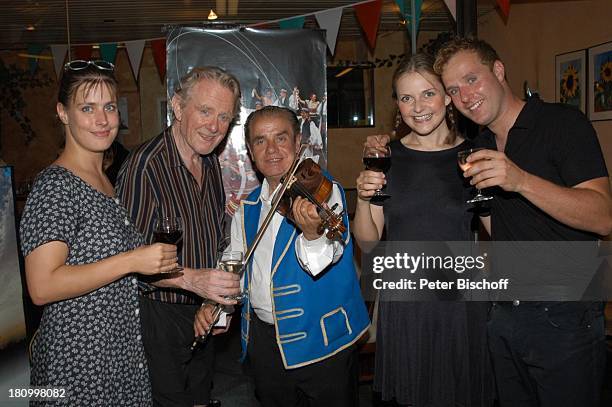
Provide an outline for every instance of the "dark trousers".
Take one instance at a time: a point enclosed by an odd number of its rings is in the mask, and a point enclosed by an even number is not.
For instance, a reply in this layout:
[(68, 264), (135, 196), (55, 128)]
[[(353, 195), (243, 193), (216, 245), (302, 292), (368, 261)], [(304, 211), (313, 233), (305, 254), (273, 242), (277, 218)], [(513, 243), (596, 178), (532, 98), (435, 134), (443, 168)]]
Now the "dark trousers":
[(250, 325), (248, 352), (249, 358), (249, 367), (254, 380), (256, 395), (263, 407), (358, 407), (358, 368), (355, 347), (352, 346), (327, 359), (302, 367), (294, 369), (285, 369), (281, 357), (276, 341), (275, 330), (273, 326), (259, 320), (253, 312)]
[(208, 404), (212, 385), (212, 379), (214, 371), (214, 338), (209, 338), (206, 344), (191, 352), (190, 347), (194, 338), (193, 324), (195, 313), (200, 306), (194, 305), (169, 304), (140, 297), (140, 311), (143, 341), (149, 369), (153, 394), (154, 406), (173, 407), (189, 407), (200, 404)]
[(606, 349), (604, 331), (604, 322), (601, 304), (569, 303), (522, 303), (516, 306), (511, 303), (499, 303), (493, 305), (488, 326), (489, 342), (501, 407), (599, 407), (606, 362)]

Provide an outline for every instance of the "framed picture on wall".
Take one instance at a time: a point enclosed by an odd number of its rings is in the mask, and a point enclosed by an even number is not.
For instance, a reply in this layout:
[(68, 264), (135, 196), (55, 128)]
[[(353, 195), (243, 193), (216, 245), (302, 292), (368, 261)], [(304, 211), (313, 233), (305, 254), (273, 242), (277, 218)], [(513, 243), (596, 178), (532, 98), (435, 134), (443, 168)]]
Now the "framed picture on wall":
[(589, 73), (589, 102), (588, 111), (590, 120), (612, 120), (612, 42), (608, 42), (588, 49)]
[(556, 55), (555, 60), (555, 81), (556, 85), (555, 100), (558, 102), (575, 106), (586, 114), (586, 54), (584, 49), (572, 52)]

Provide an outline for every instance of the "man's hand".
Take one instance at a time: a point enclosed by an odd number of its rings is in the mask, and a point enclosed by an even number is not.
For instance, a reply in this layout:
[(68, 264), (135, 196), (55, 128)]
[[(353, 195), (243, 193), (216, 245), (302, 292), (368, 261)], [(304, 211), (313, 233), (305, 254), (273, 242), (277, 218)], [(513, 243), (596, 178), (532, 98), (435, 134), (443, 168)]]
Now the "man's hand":
[[(195, 338), (205, 334), (208, 331), (209, 327), (215, 323), (213, 316), (214, 304), (205, 304), (196, 312), (194, 320), (194, 330)], [(228, 331), (230, 324), (231, 319), (231, 315), (227, 315), (226, 323), (225, 327), (213, 328), (212, 335), (216, 335), (224, 333)]]
[(299, 197), (293, 202), (292, 210), (294, 219), (297, 225), (301, 230), (304, 236), (308, 240), (314, 240), (322, 236), (318, 232), (319, 225), (321, 224), (321, 219), (317, 211), (316, 206), (303, 198)]
[(237, 301), (224, 298), (226, 296), (235, 296), (240, 294), (240, 276), (235, 274), (216, 269), (193, 269), (185, 268), (183, 271), (183, 283), (181, 288), (185, 289), (211, 301), (225, 305), (235, 305)]
[(470, 168), (463, 173), (464, 177), (471, 177), (470, 184), (479, 189), (498, 186), (507, 191), (522, 193), (524, 184), (529, 176), (527, 172), (521, 169), (502, 152), (485, 149), (473, 153), (467, 158), (467, 162), (471, 164)]

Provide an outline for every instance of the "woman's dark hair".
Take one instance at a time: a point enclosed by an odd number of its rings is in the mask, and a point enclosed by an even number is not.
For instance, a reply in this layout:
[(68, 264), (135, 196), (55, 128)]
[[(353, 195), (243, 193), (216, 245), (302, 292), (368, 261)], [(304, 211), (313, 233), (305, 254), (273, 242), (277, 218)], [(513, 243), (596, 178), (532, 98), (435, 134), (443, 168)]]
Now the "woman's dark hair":
[(101, 69), (90, 63), (87, 67), (78, 70), (64, 69), (59, 87), (58, 98), (58, 102), (63, 104), (64, 106), (68, 106), (75, 101), (76, 92), (82, 85), (86, 96), (92, 90), (97, 88), (101, 85), (106, 86), (112, 92), (116, 94), (118, 83), (113, 74), (113, 70)]
[[(432, 55), (424, 52), (419, 52), (414, 55), (406, 57), (402, 60), (394, 73), (392, 80), (392, 97), (397, 100), (397, 84), (400, 78), (406, 74), (413, 73), (425, 74), (436, 79), (439, 82), (442, 92), (444, 92), (444, 86), (439, 75), (435, 72), (433, 67), (435, 59)], [(453, 104), (451, 102), (446, 108), (445, 120), (448, 127), (451, 131), (449, 137), (445, 142), (449, 144), (453, 144), (457, 138), (456, 127), (456, 113)], [(398, 109), (395, 126), (397, 130), (401, 121), (401, 117)]]

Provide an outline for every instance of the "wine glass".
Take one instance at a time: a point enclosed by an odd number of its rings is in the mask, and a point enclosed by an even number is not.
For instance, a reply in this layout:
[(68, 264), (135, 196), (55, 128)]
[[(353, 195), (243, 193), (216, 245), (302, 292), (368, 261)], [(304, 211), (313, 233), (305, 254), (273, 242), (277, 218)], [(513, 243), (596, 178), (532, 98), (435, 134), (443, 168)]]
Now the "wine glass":
[[(467, 171), (472, 166), (473, 162), (466, 162), (468, 156), (477, 151), (483, 150), (485, 148), (470, 148), (472, 149), (463, 150), (458, 152), (457, 157), (458, 164), (462, 171)], [(487, 201), (494, 198), (491, 196), (483, 195), (480, 189), (476, 188), (477, 194), (473, 198), (466, 201), (468, 203), (475, 203)]]
[[(153, 241), (156, 243), (162, 243), (176, 245), (181, 241), (183, 234), (182, 222), (180, 217), (170, 216), (158, 216), (155, 223), (155, 228), (153, 234)], [(182, 266), (174, 269), (165, 273), (175, 273), (183, 270)]]
[[(363, 162), (367, 170), (379, 172), (384, 172), (388, 171), (391, 165), (391, 151), (388, 145), (384, 146), (379, 146), (375, 147), (369, 146), (364, 147), (363, 154)], [(371, 198), (375, 200), (389, 198), (391, 195), (381, 191), (381, 189), (377, 189)]]
[[(243, 253), (240, 251), (225, 250), (219, 254), (218, 261), (218, 268), (221, 270), (239, 275), (243, 272)], [(233, 296), (227, 296), (224, 298), (240, 301), (244, 298), (243, 293), (238, 294)]]

